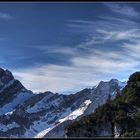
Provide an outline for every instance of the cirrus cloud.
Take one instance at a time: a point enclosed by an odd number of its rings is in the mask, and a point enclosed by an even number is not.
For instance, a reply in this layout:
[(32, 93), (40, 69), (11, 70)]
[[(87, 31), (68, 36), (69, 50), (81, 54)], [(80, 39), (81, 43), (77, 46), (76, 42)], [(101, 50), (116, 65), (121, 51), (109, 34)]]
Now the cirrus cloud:
[(8, 20), (13, 19), (13, 15), (12, 17), (10, 14), (2, 12), (0, 12), (0, 19)]

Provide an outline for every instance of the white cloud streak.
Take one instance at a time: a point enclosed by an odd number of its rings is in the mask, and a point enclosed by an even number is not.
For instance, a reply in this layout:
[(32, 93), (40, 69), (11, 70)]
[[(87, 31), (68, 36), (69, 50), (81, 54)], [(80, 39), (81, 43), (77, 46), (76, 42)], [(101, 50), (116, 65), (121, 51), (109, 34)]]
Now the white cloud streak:
[[(43, 65), (39, 67), (32, 68), (19, 70), (14, 71), (14, 75), (20, 80), (23, 82), (23, 83), (27, 88), (37, 92), (50, 90), (50, 91), (62, 93), (67, 90), (68, 91), (75, 90), (75, 89), (79, 90), (86, 87), (95, 85), (96, 84), (101, 80), (108, 80), (112, 78), (117, 78), (123, 74), (123, 78), (128, 77), (131, 73), (136, 71), (139, 65), (139, 61), (137, 61), (133, 58), (132, 58), (128, 55), (124, 56), (124, 54), (119, 52), (117, 53), (113, 52), (109, 53), (105, 53), (101, 51), (96, 51), (95, 53), (87, 57), (77, 57), (72, 59), (72, 64), (71, 66), (49, 65)], [(115, 61), (112, 59), (116, 59)]]
[(77, 49), (76, 48), (72, 48), (67, 46), (63, 46), (59, 45), (61, 46), (58, 45), (56, 46), (37, 46), (35, 47), (44, 53), (47, 54), (52, 53), (56, 53), (70, 55), (75, 55), (77, 51)]
[(96, 31), (101, 34), (102, 38), (104, 41), (109, 40), (114, 40), (112, 41), (117, 40), (126, 40), (124, 39), (130, 40), (136, 38), (134, 39), (139, 39), (140, 37), (140, 29), (132, 29), (124, 31), (107, 31), (99, 29), (96, 30)]
[(127, 6), (122, 3), (123, 4), (112, 3), (108, 3), (104, 5), (106, 6), (112, 11), (119, 14), (127, 16), (135, 17), (139, 16), (139, 14), (133, 7)]
[(126, 50), (126, 53), (130, 55), (132, 57), (136, 59), (140, 59), (140, 54), (139, 56), (140, 52), (140, 41), (138, 40), (134, 40), (134, 42), (132, 43), (124, 43), (122, 47)]
[(0, 19), (3, 19), (8, 20), (13, 19), (13, 16), (9, 15), (11, 14), (0, 12)]
[(98, 44), (102, 45), (103, 44), (107, 42), (113, 42), (122, 41), (126, 42), (124, 41), (129, 42), (127, 41), (135, 42), (140, 39), (140, 29), (136, 28), (133, 29), (123, 30), (120, 31), (112, 30), (113, 31), (101, 29), (96, 29), (96, 36), (94, 33), (93, 35), (91, 34), (86, 41), (81, 42), (79, 45), (76, 46), (79, 48), (84, 48), (89, 49), (93, 48)]
[[(51, 90), (49, 91), (57, 92), (61, 93), (65, 91), (71, 91), (77, 89), (77, 91), (81, 89), (89, 86), (93, 86), (101, 80), (109, 80), (112, 78), (117, 78), (124, 79), (134, 72), (139, 70), (140, 62), (139, 63), (140, 43), (139, 41), (140, 37), (140, 29), (136, 22), (129, 20), (127, 21), (123, 19), (119, 19), (114, 17), (115, 18), (106, 18), (106, 21), (102, 22), (103, 20), (96, 22), (80, 20), (68, 21), (73, 23), (67, 24), (70, 28), (81, 30), (88, 33), (88, 36), (86, 40), (75, 46), (76, 48), (54, 47), (48, 49), (47, 47), (42, 47), (38, 48), (43, 52), (47, 54), (48, 53), (56, 53), (71, 54), (75, 53), (78, 48), (84, 48), (90, 51), (90, 53), (88, 56), (80, 54), (75, 57), (71, 58), (71, 65), (67, 66), (55, 65), (43, 65), (35, 67), (25, 69), (13, 70), (16, 77), (23, 82), (23, 83), (27, 88), (37, 92), (42, 91)], [(120, 47), (123, 48), (119, 51), (114, 51), (108, 50), (108, 52), (104, 52), (103, 50), (99, 50), (96, 46), (97, 44), (101, 45), (107, 42), (118, 42), (123, 41)], [(114, 7), (114, 12), (119, 13), (121, 12), (124, 16), (130, 14), (134, 17), (138, 14), (133, 8), (127, 7), (123, 7), (118, 5)], [(113, 6), (111, 7), (113, 11)]]

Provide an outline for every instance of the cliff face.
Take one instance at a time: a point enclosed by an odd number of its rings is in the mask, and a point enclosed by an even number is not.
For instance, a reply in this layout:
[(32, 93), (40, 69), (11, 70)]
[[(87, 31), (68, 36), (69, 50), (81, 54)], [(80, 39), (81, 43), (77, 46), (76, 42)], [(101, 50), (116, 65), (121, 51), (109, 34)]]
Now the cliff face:
[(68, 126), (65, 130), (66, 136), (69, 137), (116, 137), (114, 138), (121, 137), (140, 137), (140, 101), (139, 103), (140, 97), (140, 72), (136, 72), (130, 76), (126, 86), (125, 87), (121, 92), (117, 94), (117, 97), (113, 100), (109, 100), (103, 105), (98, 107), (95, 111), (95, 112), (89, 115), (82, 118), (78, 121), (74, 122)]
[(33, 93), (25, 88), (20, 82), (21, 81), (19, 81), (15, 79), (14, 78), (12, 74), (9, 70), (4, 70), (0, 68), (0, 116), (8, 113), (9, 112), (13, 111), (18, 105), (23, 103), (23, 102), (27, 100), (34, 95), (33, 94)]

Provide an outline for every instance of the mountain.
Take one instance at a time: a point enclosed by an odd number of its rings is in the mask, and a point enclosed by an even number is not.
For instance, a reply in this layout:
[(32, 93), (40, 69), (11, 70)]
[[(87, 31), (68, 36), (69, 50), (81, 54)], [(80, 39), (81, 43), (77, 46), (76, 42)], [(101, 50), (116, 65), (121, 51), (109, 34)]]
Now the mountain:
[(12, 74), (9, 70), (4, 70), (0, 68), (0, 115), (2, 115), (10, 112), (14, 110), (18, 105), (23, 103), (24, 101), (29, 99), (29, 98), (33, 96), (33, 93), (25, 88), (20, 82), (20, 81), (14, 79), (13, 75)]
[(55, 93), (48, 91), (42, 93), (36, 94), (31, 91), (27, 90), (19, 81), (15, 79), (10, 71), (6, 70), (0, 69), (0, 125), (0, 137), (11, 137), (17, 138), (22, 137), (26, 138), (30, 137), (34, 137), (38, 138), (43, 137), (64, 137), (65, 135), (64, 130), (68, 125), (84, 116), (88, 115), (95, 111), (95, 109), (108, 101), (109, 97), (112, 101), (116, 96), (117, 92), (120, 92), (126, 84), (125, 82), (121, 82), (115, 79), (110, 80), (106, 82), (102, 81), (97, 85), (92, 88), (87, 88), (80, 91), (74, 94), (66, 95)]
[(113, 137), (117, 138), (120, 137), (140, 137), (140, 86), (140, 72), (136, 72), (130, 76), (126, 86), (125, 86), (121, 92), (117, 94), (117, 97), (113, 100), (108, 100), (106, 103), (99, 107), (92, 113), (91, 114), (81, 118), (81, 119), (72, 123), (68, 126), (66, 127), (65, 132), (67, 137)]

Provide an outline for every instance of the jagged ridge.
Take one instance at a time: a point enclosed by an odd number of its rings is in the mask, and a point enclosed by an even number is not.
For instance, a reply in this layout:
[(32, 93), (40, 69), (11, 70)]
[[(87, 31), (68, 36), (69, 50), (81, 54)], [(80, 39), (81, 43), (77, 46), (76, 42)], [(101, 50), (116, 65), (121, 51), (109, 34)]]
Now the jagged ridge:
[(140, 102), (139, 104), (140, 96), (140, 72), (136, 72), (130, 76), (126, 86), (125, 87), (122, 91), (118, 93), (116, 99), (112, 100), (107, 100), (109, 101), (105, 104), (97, 108), (94, 113), (88, 116), (82, 118), (82, 119), (71, 124), (66, 128), (66, 133), (67, 137), (140, 137)]
[(64, 137), (64, 128), (69, 124), (75, 120), (79, 120), (83, 116), (87, 115), (94, 111), (98, 106), (106, 102), (109, 95), (111, 95), (111, 98), (115, 98), (116, 93), (122, 89), (125, 83), (122, 83), (115, 79), (113, 79), (107, 82), (100, 82), (97, 86), (90, 89), (85, 89), (75, 94), (68, 95), (64, 95), (56, 93), (48, 92), (37, 94), (35, 94), (28, 90), (17, 80), (15, 80), (11, 72), (7, 70), (0, 69), (0, 78), (1, 82), (0, 85), (1, 104), (0, 102), (1, 107), (0, 118), (0, 137), (58, 137)]

